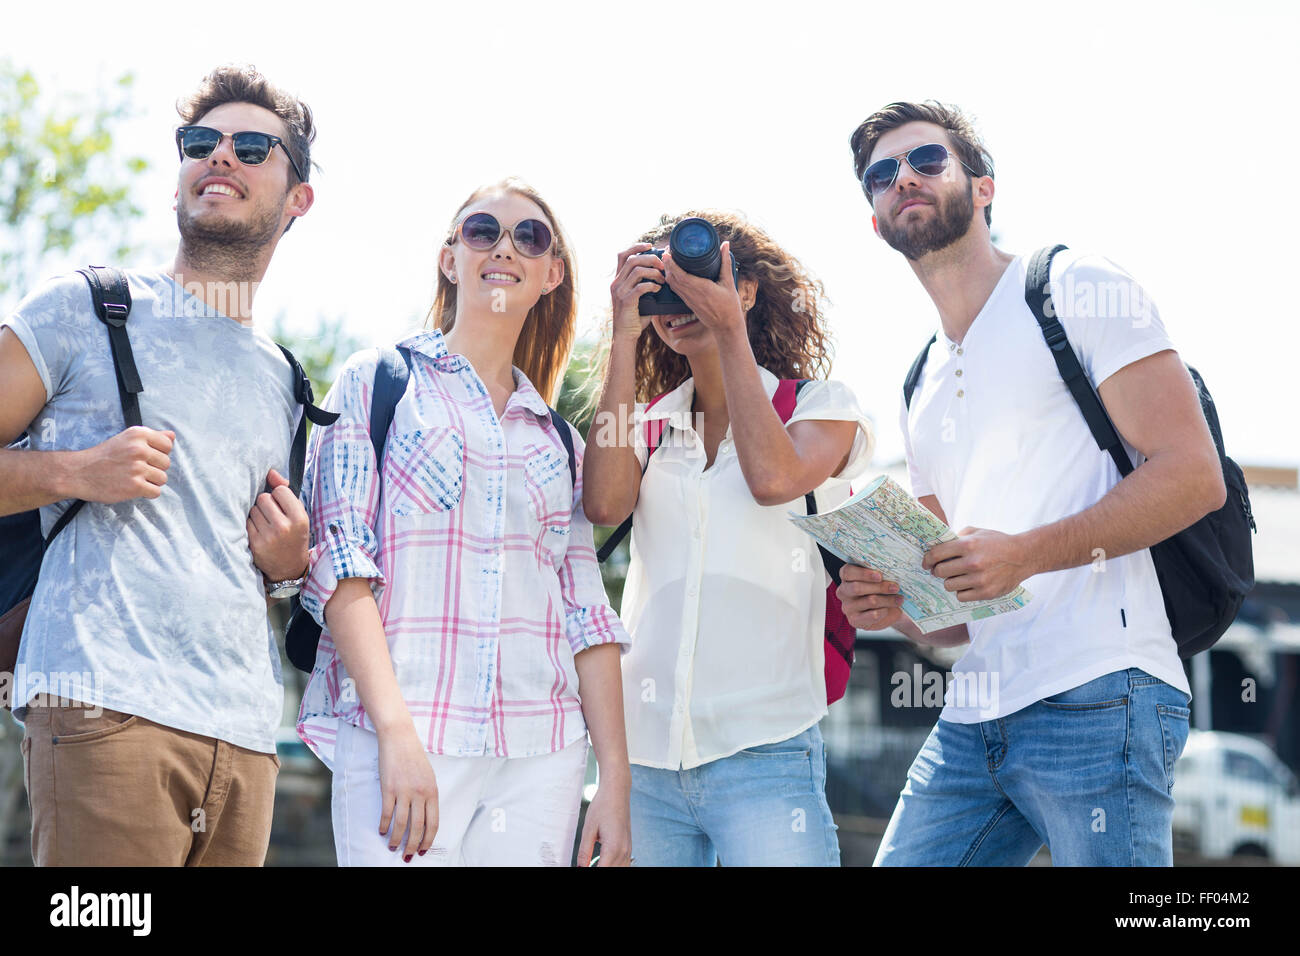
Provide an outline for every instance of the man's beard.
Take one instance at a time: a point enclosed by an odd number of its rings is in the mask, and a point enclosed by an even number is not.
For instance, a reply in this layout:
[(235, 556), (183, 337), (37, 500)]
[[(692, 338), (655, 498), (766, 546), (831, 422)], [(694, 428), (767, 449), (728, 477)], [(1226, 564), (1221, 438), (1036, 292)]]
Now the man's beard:
[(185, 204), (177, 203), (177, 222), (185, 257), (192, 267), (234, 280), (248, 279), (255, 274), (262, 250), (276, 239), (280, 229), (282, 206), (255, 207), (253, 218), (243, 222), (211, 216), (201, 219), (189, 214)]
[(969, 192), (961, 189), (946, 201), (940, 199), (935, 208), (936, 214), (931, 221), (906, 225), (888, 224), (878, 215), (877, 220), (881, 236), (889, 245), (910, 260), (914, 261), (931, 252), (941, 250), (960, 240), (968, 232), (974, 211), (973, 200)]

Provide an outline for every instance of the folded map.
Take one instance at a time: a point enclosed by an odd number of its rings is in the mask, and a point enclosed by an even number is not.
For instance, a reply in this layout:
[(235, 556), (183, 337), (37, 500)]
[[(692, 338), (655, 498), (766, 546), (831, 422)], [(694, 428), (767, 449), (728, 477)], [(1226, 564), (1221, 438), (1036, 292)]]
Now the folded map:
[(1020, 609), (1031, 600), (1031, 594), (1021, 586), (1003, 597), (980, 601), (959, 601), (954, 593), (945, 589), (943, 580), (922, 568), (923, 554), (938, 543), (958, 539), (954, 532), (888, 476), (879, 476), (835, 509), (814, 515), (790, 514), (790, 520), (847, 563), (859, 565), (881, 572), (885, 580), (896, 582), (904, 599), (903, 612), (925, 633)]

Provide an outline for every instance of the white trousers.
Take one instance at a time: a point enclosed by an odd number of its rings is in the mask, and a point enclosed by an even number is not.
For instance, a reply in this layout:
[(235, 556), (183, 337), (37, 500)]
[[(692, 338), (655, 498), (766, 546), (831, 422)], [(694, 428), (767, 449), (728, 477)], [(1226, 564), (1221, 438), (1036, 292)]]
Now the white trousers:
[(381, 796), (378, 767), (378, 737), (373, 733), (339, 720), (332, 791), (332, 818), (338, 866), (569, 866), (574, 841), (587, 762), (588, 743), (586, 736), (557, 752), (530, 757), (510, 758), (427, 755), (437, 780), (439, 799), (439, 828), (429, 852), (404, 864), (405, 834), (396, 851), (389, 849), (389, 838), (380, 834)]

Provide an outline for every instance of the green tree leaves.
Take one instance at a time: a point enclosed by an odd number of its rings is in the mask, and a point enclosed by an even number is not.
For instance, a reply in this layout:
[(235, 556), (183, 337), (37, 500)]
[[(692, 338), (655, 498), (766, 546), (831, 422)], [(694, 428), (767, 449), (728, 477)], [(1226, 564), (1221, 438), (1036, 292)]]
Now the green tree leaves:
[(139, 156), (123, 156), (115, 146), (113, 133), (130, 114), (131, 74), (124, 75), (93, 97), (64, 98), (52, 103), (42, 95), (38, 81), (30, 71), (17, 69), (8, 59), (0, 62), (0, 303), (7, 304), (41, 278), (42, 261), (52, 252), (67, 252), (93, 235), (116, 263), (130, 254), (124, 228), (142, 212), (130, 199), (131, 181), (147, 168), (147, 162)]

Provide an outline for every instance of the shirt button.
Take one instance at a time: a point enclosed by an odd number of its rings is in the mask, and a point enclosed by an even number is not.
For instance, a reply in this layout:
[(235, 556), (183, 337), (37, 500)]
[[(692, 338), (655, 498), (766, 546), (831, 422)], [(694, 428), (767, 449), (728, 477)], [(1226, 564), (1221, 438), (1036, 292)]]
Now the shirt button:
[(957, 369), (954, 374), (958, 377), (961, 377), (963, 373), (961, 369)]
[(958, 398), (964, 397), (964, 390), (959, 389), (956, 394)]
[(963, 349), (959, 346), (956, 350), (956, 354), (961, 355), (963, 354)]
[(956, 345), (951, 343), (950, 344), (950, 351), (956, 349)]
[(695, 596), (696, 592), (696, 588), (693, 584), (692, 586), (688, 587), (687, 592), (688, 596)]
[(702, 536), (698, 527), (692, 529), (692, 536), (696, 539), (698, 539)]

